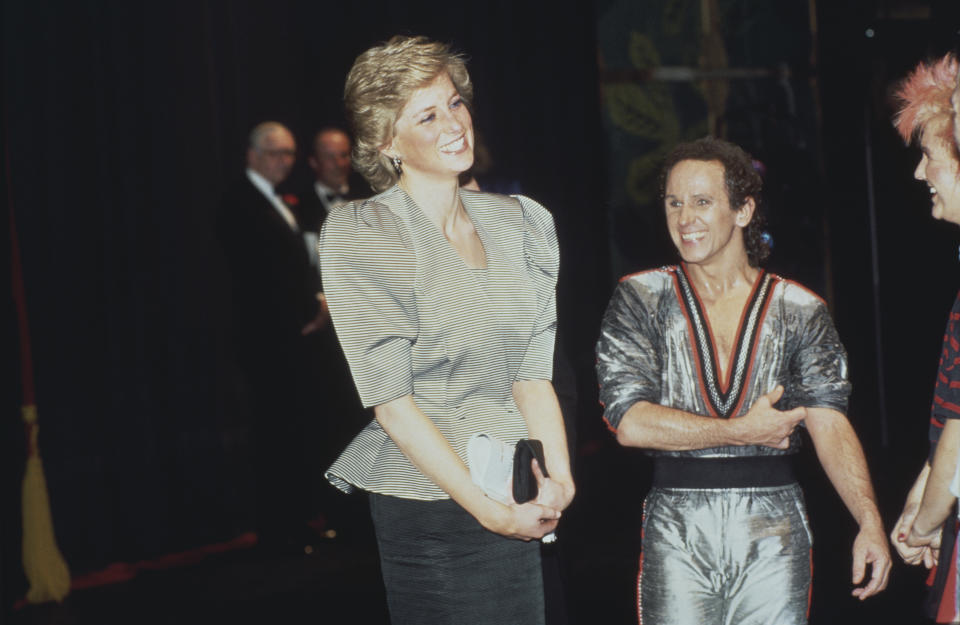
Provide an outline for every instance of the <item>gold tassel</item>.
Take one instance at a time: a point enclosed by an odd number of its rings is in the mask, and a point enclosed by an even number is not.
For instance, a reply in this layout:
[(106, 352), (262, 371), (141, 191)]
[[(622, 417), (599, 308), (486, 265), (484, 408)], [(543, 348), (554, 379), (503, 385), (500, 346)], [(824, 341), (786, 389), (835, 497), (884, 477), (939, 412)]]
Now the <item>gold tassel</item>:
[(22, 406), (22, 416), (26, 425), (28, 446), (25, 472), (22, 487), (22, 555), (24, 571), (29, 585), (26, 600), (33, 604), (51, 601), (62, 602), (70, 591), (71, 579), (68, 567), (57, 545), (54, 534), (48, 494), (38, 444), (38, 422), (36, 405)]

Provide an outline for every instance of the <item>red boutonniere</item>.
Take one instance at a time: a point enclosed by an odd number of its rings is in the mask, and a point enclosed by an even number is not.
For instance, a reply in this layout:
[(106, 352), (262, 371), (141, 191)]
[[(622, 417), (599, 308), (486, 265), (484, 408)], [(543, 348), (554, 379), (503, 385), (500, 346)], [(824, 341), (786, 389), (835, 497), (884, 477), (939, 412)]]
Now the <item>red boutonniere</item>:
[(299, 200), (297, 196), (293, 194), (284, 194), (280, 197), (284, 203), (290, 207), (295, 207), (299, 204)]

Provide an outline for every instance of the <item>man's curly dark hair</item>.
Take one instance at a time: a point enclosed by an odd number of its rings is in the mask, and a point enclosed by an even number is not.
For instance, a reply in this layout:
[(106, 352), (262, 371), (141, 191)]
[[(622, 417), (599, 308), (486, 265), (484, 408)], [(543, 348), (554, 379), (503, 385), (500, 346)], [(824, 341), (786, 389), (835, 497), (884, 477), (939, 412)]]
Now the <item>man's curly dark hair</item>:
[(754, 167), (751, 156), (738, 146), (730, 142), (713, 137), (708, 136), (691, 142), (682, 143), (673, 148), (666, 158), (660, 176), (660, 197), (664, 198), (667, 178), (675, 165), (684, 160), (717, 161), (724, 167), (725, 184), (731, 209), (736, 210), (743, 206), (747, 199), (753, 197), (756, 207), (752, 218), (744, 231), (744, 241), (750, 265), (756, 267), (766, 261), (770, 253), (770, 247), (764, 234), (766, 221), (762, 208), (762, 178)]

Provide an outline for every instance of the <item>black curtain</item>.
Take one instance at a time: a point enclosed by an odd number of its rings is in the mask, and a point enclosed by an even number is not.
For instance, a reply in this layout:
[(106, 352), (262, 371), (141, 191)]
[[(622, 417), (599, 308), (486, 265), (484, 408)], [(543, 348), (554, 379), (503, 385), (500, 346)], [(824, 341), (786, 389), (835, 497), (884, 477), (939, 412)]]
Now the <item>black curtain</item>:
[(272, 118), (290, 126), (304, 151), (315, 128), (340, 120), (344, 76), (357, 53), (395, 33), (423, 34), (450, 42), (467, 54), (477, 93), (475, 123), (488, 141), (498, 171), (521, 181), (525, 192), (548, 206), (556, 215), (563, 247), (561, 318), (581, 381), (581, 406), (597, 424), (590, 349), (606, 295), (596, 275), (604, 275), (603, 232), (593, 15), (588, 3), (558, 1), (538, 6), (502, 1), (415, 10), (395, 2), (230, 2), (226, 0), (139, 2), (13, 0), (3, 4), (3, 99), (12, 209), (18, 220), (32, 333), (43, 453), (57, 536), (74, 574), (228, 538), (249, 528), (249, 476), (244, 445), (243, 408), (223, 330), (229, 317), (222, 260), (214, 240), (212, 214), (226, 182), (241, 171), (247, 131), (257, 122)]

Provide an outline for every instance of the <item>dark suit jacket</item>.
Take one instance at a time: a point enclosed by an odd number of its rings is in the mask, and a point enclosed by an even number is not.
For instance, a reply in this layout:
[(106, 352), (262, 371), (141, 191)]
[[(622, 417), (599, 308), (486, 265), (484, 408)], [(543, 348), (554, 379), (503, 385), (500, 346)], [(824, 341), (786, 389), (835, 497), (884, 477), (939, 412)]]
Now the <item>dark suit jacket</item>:
[[(297, 193), (299, 201), (295, 211), (298, 222), (302, 224), (303, 230), (319, 234), (323, 222), (327, 216), (327, 212), (321, 200), (317, 195), (313, 180)], [(349, 191), (344, 197), (344, 201), (349, 201), (371, 197), (373, 193), (369, 186), (358, 173), (352, 172), (349, 178)]]
[(303, 326), (316, 315), (318, 308), (316, 294), (319, 289), (319, 278), (316, 270), (310, 263), (305, 242), (301, 233), (290, 228), (271, 203), (244, 175), (224, 195), (218, 213), (218, 231), (230, 273), (232, 297), (232, 322), (237, 354), (242, 361), (279, 357), (302, 342), (300, 332)]

